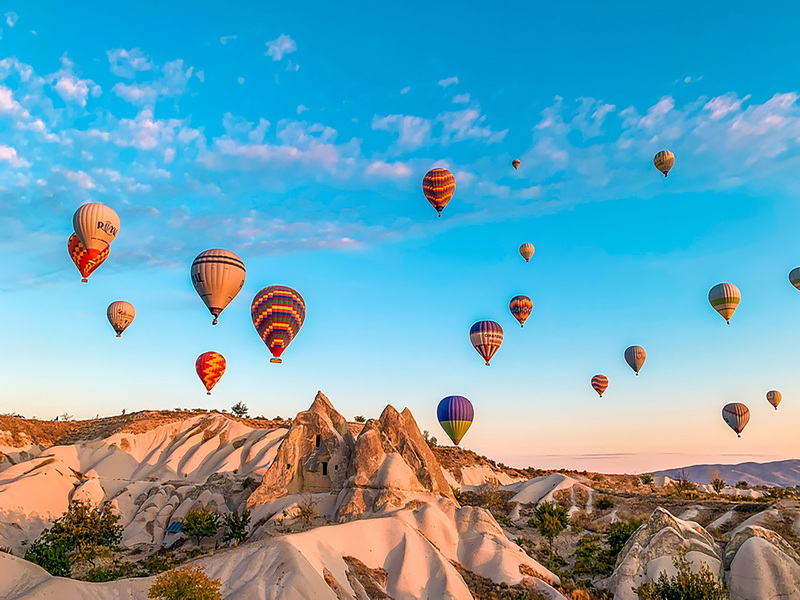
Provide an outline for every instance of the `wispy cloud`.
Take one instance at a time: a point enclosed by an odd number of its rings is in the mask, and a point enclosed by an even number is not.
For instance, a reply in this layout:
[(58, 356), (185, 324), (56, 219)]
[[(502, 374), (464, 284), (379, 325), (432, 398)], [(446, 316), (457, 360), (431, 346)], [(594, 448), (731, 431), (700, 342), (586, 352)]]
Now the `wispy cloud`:
[(152, 106), (161, 98), (174, 98), (183, 95), (194, 72), (194, 67), (184, 65), (183, 59), (178, 59), (165, 63), (157, 72), (161, 75), (144, 82), (128, 83), (118, 83), (112, 88), (112, 92), (129, 103), (140, 106)]
[(140, 48), (133, 48), (129, 50), (125, 49), (113, 49), (106, 52), (110, 65), (110, 71), (115, 75), (127, 78), (134, 78), (138, 72), (149, 71), (155, 66), (149, 57)]
[(0, 145), (0, 161), (7, 163), (11, 168), (25, 168), (31, 166), (29, 162), (19, 157), (16, 149), (12, 147), (4, 145)]
[(281, 61), (285, 55), (295, 52), (297, 48), (295, 41), (290, 36), (282, 33), (279, 37), (272, 41), (266, 42), (267, 50), (264, 54), (272, 57), (273, 61)]
[(227, 36), (222, 36), (218, 39), (222, 45), (226, 45), (230, 42), (237, 40), (238, 36), (236, 35), (225, 35)]
[(14, 12), (4, 12), (5, 21), (8, 26), (13, 28), (16, 24), (18, 20), (18, 15)]
[(464, 94), (458, 94), (453, 97), (452, 102), (458, 104), (467, 104), (470, 102), (471, 96), (468, 92)]
[(438, 85), (445, 88), (452, 85), (456, 85), (459, 83), (459, 79), (457, 76), (453, 76), (438, 81)]

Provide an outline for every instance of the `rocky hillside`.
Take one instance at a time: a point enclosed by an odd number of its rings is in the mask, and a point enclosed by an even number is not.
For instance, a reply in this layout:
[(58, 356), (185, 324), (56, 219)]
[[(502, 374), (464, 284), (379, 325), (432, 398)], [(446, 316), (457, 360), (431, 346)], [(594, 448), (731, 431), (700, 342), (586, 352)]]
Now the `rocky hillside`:
[(653, 473), (675, 479), (682, 473), (689, 477), (694, 482), (704, 484), (710, 483), (715, 478), (720, 478), (732, 485), (742, 480), (753, 486), (766, 486), (773, 487), (777, 486), (790, 487), (800, 485), (800, 460), (792, 459), (762, 463), (748, 462), (731, 465), (713, 464), (696, 465), (678, 469), (672, 469)]

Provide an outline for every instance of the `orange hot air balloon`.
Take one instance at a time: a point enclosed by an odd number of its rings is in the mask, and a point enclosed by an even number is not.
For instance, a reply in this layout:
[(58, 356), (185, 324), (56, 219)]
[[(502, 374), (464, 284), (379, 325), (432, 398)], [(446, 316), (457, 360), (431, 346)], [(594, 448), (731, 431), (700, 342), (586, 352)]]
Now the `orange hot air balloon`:
[(598, 374), (591, 378), (591, 386), (598, 394), (601, 398), (607, 388), (609, 381), (605, 375), (601, 374)]
[(442, 168), (434, 168), (425, 175), (422, 185), (423, 191), (430, 204), (437, 210), (438, 217), (440, 217), (443, 210), (452, 198), (456, 188), (456, 181), (453, 175), (449, 170)]
[(202, 354), (196, 359), (195, 368), (200, 379), (207, 390), (207, 394), (211, 395), (212, 388), (216, 385), (223, 375), (226, 369), (226, 360), (219, 352), (210, 351)]
[(68, 251), (70, 256), (76, 267), (82, 275), (81, 281), (85, 283), (88, 282), (88, 277), (107, 259), (109, 252), (108, 245), (94, 260), (90, 259), (87, 251), (76, 234), (72, 233), (68, 240)]
[(524, 323), (530, 315), (533, 308), (533, 304), (530, 298), (524, 295), (517, 295), (510, 300), (509, 305), (509, 309), (516, 320), (520, 323), (521, 327), (524, 327)]

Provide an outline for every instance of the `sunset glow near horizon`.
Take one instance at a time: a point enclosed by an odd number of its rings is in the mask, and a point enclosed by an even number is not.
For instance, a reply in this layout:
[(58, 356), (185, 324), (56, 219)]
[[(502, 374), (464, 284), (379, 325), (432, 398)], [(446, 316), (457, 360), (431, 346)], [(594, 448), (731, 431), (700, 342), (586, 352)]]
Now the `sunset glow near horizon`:
[[(253, 415), (294, 416), (322, 390), (345, 417), (378, 417), (386, 404), (410, 408), (421, 428), (446, 441), (436, 419), (436, 405), (445, 395), (465, 395), (475, 406), (475, 422), (460, 445), (513, 466), (639, 472), (705, 462), (769, 461), (797, 456), (800, 293), (788, 281), (789, 270), (800, 265), (800, 244), (793, 226), (800, 220), (800, 92), (795, 75), (797, 5), (784, 3), (784, 13), (750, 14), (748, 42), (730, 33), (740, 27), (741, 11), (679, 1), (666, 13), (654, 6), (485, 6), (441, 5), (448, 19), (428, 18), (429, 5), (410, 3), (401, 10), (373, 3), (242, 6), (144, 2), (122, 9), (91, 1), (67, 8), (56, 2), (7, 2), (0, 24), (0, 243), (6, 258), (0, 290), (3, 389), (0, 410), (49, 419), (66, 412), (81, 418), (177, 407), (228, 408), (241, 400)], [(250, 323), (249, 304), (261, 287), (288, 284), (302, 294), (309, 310), (303, 328), (276, 366)], [(65, 250), (75, 209), (89, 200), (115, 208), (122, 221), (107, 262), (83, 285)], [(188, 269), (198, 252), (225, 247), (245, 260), (247, 280), (216, 326), (192, 287)], [(434, 166), (448, 167), (457, 179), (457, 192), (439, 220), (421, 192), (422, 177)], [(482, 318), (501, 323), (506, 339), (488, 369), (469, 343), (469, 327)], [(228, 370), (209, 398), (194, 371), (194, 360), (207, 349), (223, 353)], [(729, 326), (707, 303), (708, 289), (721, 281), (737, 284), (743, 299)], [(137, 318), (119, 340), (106, 320), (105, 307), (116, 299), (134, 303)], [(747, 403), (753, 416), (739, 440), (719, 414), (728, 401)], [(516, 293), (532, 297), (534, 312), (521, 330), (506, 306)], [(625, 364), (622, 351), (633, 343), (648, 350), (639, 378)], [(666, 180), (652, 167), (653, 154), (668, 147), (677, 160)], [(611, 381), (602, 399), (589, 386), (598, 372)], [(516, 251), (524, 241), (537, 247), (528, 265)], [(784, 393), (778, 412), (764, 398), (773, 388)]]

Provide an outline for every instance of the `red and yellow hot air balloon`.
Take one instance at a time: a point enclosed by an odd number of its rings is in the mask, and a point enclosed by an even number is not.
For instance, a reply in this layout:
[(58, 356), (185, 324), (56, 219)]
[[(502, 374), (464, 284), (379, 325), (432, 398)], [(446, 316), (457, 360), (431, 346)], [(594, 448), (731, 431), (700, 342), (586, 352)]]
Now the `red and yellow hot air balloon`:
[(750, 412), (747, 406), (742, 403), (735, 402), (727, 404), (723, 407), (722, 414), (723, 419), (728, 426), (736, 433), (738, 437), (741, 437), (741, 433), (749, 421), (750, 417)]
[(449, 170), (442, 168), (434, 168), (425, 175), (422, 185), (423, 191), (430, 204), (436, 209), (440, 218), (443, 210), (453, 197), (456, 187), (456, 181), (453, 175)]
[(480, 355), (484, 358), (486, 366), (490, 366), (490, 361), (503, 342), (503, 329), (499, 324), (493, 321), (485, 320), (474, 323), (470, 330), (470, 340), (473, 346)]
[(654, 166), (664, 175), (665, 179), (674, 165), (675, 161), (674, 154), (668, 150), (662, 150), (655, 155), (653, 160)]
[(68, 250), (70, 257), (82, 276), (81, 282), (88, 283), (88, 277), (107, 259), (109, 252), (108, 246), (98, 254), (94, 260), (90, 259), (89, 255), (87, 251), (76, 234), (72, 233), (68, 240)]
[(591, 378), (591, 386), (598, 394), (601, 398), (607, 388), (609, 381), (606, 375), (598, 374)]
[(524, 327), (524, 323), (530, 315), (533, 308), (533, 304), (530, 298), (524, 295), (517, 295), (510, 300), (509, 305), (509, 309), (516, 320), (520, 323), (521, 327)]
[(254, 325), (258, 333), (273, 355), (271, 363), (282, 363), (280, 356), (297, 334), (302, 326), (306, 315), (306, 306), (303, 298), (297, 291), (289, 287), (274, 285), (263, 288), (255, 297), (251, 306), (251, 314)]
[(201, 354), (196, 360), (195, 367), (198, 376), (207, 390), (207, 394), (211, 396), (211, 391), (221, 378), (225, 372), (226, 368), (226, 360), (220, 353), (211, 351)]

